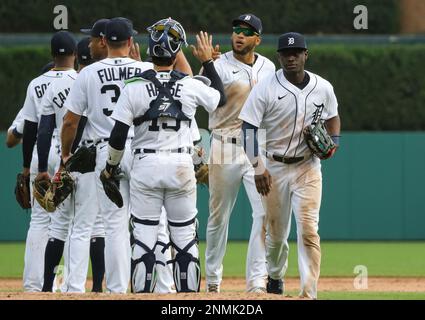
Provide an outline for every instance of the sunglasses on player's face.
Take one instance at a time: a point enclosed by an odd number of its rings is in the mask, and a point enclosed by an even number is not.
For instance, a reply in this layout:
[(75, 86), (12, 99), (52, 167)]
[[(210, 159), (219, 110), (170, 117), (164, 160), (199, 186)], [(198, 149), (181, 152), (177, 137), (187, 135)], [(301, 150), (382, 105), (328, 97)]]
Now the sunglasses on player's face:
[(259, 34), (255, 31), (253, 29), (244, 27), (236, 26), (234, 27), (233, 28), (233, 32), (237, 34), (243, 33), (244, 35), (245, 36), (250, 37), (255, 35), (258, 36)]

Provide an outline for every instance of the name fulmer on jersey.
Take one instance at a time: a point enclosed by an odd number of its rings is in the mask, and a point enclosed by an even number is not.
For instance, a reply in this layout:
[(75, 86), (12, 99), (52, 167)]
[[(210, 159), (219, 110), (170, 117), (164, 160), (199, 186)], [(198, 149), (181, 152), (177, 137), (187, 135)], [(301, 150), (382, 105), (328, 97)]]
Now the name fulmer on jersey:
[(124, 67), (120, 67), (117, 69), (116, 67), (112, 67), (98, 70), (97, 73), (100, 80), (102, 84), (106, 82), (117, 81), (123, 81), (135, 76), (137, 74), (142, 72), (142, 69), (136, 67), (126, 66)]

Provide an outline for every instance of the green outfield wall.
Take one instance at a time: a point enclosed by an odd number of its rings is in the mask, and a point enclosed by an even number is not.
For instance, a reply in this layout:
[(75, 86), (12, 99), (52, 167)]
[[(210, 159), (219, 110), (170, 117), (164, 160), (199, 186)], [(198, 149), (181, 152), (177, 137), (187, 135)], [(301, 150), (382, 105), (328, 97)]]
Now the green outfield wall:
[[(323, 198), (320, 216), (320, 233), (322, 240), (404, 240), (425, 239), (425, 132), (396, 132), (392, 133), (344, 132), (341, 142), (341, 147), (334, 158), (323, 162)], [(3, 174), (0, 195), (0, 241), (24, 240), (30, 219), (30, 211), (22, 210), (15, 201), (13, 192), (16, 174), (21, 168), (21, 148), (7, 149), (4, 144), (5, 134), (0, 133), (0, 165)], [(248, 239), (251, 225), (251, 207), (242, 186), (230, 223), (229, 239), (242, 240)], [(198, 187), (198, 203), (200, 226), (200, 238), (204, 240), (208, 213), (208, 188)], [(295, 235), (295, 219), (293, 222), (291, 237)]]

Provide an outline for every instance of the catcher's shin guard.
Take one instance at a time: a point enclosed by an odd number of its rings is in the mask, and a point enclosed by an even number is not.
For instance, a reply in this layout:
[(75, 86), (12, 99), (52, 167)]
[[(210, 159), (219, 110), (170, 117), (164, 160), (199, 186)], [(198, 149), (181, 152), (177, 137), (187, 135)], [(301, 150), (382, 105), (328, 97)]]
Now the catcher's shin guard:
[[(137, 236), (134, 236), (134, 242), (132, 246), (132, 250), (133, 252), (131, 262), (131, 291), (134, 293), (150, 293), (154, 291), (157, 279), (156, 272), (156, 260), (155, 251), (156, 243), (151, 250), (145, 243), (144, 243), (137, 239)], [(134, 231), (134, 223), (142, 224), (146, 226), (153, 225), (158, 225), (159, 221), (142, 220), (132, 217), (130, 222), (133, 226), (133, 233)]]
[(187, 222), (179, 223), (169, 222), (169, 227), (171, 235), (171, 243), (176, 252), (175, 258), (171, 260), (167, 263), (173, 263), (173, 275), (177, 292), (200, 292), (200, 285), (201, 273), (199, 255), (197, 230), (198, 220), (195, 218)]

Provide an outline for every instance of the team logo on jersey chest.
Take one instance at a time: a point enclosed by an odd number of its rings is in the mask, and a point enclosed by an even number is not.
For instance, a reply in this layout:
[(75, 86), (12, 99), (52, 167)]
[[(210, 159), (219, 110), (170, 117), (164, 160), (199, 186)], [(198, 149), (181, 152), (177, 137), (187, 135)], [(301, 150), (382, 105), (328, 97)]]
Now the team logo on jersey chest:
[(316, 108), (316, 109), (313, 114), (313, 117), (312, 124), (316, 124), (320, 121), (324, 107), (324, 105), (323, 103), (319, 105), (314, 103), (313, 103)]

